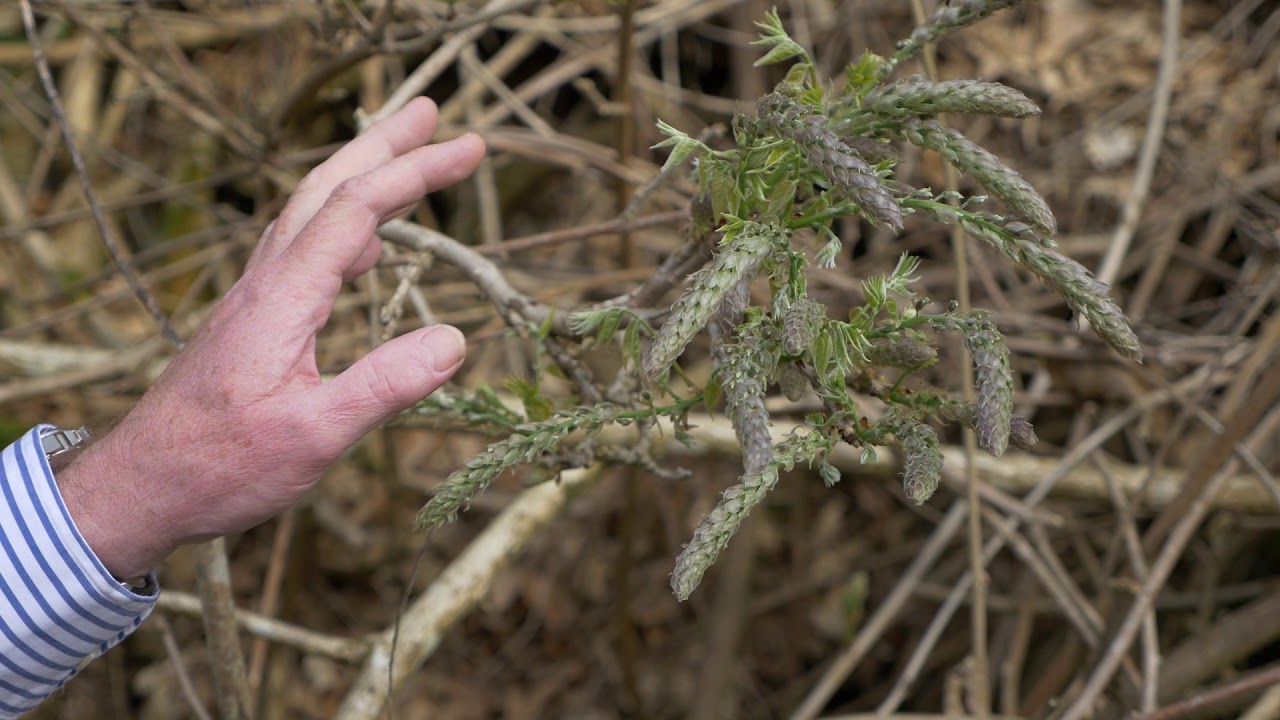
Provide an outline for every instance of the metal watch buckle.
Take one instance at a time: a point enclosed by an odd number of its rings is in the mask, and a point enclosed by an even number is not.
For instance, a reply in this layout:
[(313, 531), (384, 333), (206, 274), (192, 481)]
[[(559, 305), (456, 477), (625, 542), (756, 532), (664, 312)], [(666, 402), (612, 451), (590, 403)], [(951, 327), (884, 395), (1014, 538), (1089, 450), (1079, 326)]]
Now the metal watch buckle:
[(86, 427), (81, 427), (75, 429), (53, 428), (42, 432), (40, 437), (42, 448), (48, 460), (79, 447), (89, 439), (90, 434)]

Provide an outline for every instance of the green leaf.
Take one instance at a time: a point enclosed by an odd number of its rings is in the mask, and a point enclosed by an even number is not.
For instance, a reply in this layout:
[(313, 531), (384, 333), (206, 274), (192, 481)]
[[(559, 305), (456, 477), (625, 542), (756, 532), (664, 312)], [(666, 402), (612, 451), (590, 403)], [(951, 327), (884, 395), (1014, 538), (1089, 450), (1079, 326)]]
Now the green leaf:
[(478, 402), (484, 407), (504, 415), (514, 418), (516, 414), (504, 404), (491, 387), (487, 384), (482, 383), (474, 391)]
[(919, 279), (913, 275), (919, 265), (919, 259), (906, 253), (903, 253), (894, 269), (887, 279), (888, 291), (901, 295), (910, 295), (909, 285)]
[[(784, 42), (776, 45), (771, 49), (761, 58), (753, 64), (758, 67), (783, 62), (792, 58), (805, 55), (805, 50), (793, 41)], [(757, 41), (754, 45), (761, 42)]]
[(830, 336), (825, 332), (821, 332), (814, 340), (811, 347), (811, 353), (815, 369), (820, 377), (828, 375), (831, 369), (831, 356), (832, 344)]
[(824, 457), (819, 467), (819, 473), (824, 482), (827, 487), (832, 487), (840, 482), (842, 476), (839, 470), (827, 462)]
[(652, 146), (652, 150), (670, 146), (672, 150), (662, 168), (663, 172), (678, 165), (695, 152), (699, 152), (710, 149), (705, 144), (668, 124), (663, 121), (659, 120), (657, 126), (668, 138)]
[(551, 331), (555, 314), (555, 310), (553, 309), (548, 312), (546, 317), (540, 326), (537, 331), (537, 338), (540, 340), (544, 340), (550, 336)]
[(885, 279), (880, 276), (875, 276), (864, 280), (862, 284), (869, 312), (876, 313), (883, 307), (887, 299), (887, 291)]
[[(808, 62), (799, 62), (790, 67), (778, 90), (790, 95), (794, 94), (802, 104), (820, 105), (821, 97), (821, 88), (807, 83), (813, 66)], [(805, 99), (810, 96), (813, 89), (818, 90), (817, 103)]]
[[(817, 108), (821, 108), (824, 98), (824, 92), (821, 84), (811, 83), (806, 85), (800, 97), (800, 102)], [(806, 74), (810, 68), (805, 66)], [(798, 65), (795, 67), (802, 67)]]
[(861, 335), (847, 324), (836, 321), (829, 321), (826, 325), (826, 332), (831, 334), (832, 353), (831, 354), (832, 372), (841, 378), (853, 368), (853, 353), (857, 351)]
[(622, 352), (625, 358), (630, 360), (639, 367), (641, 361), (640, 332), (643, 322), (634, 316), (624, 332)]
[(706, 383), (703, 390), (703, 400), (708, 414), (713, 416), (721, 398), (723, 390), (723, 385), (719, 374), (714, 374)]
[(606, 344), (611, 341), (619, 326), (625, 310), (624, 308), (614, 308), (609, 311), (602, 321), (596, 336), (597, 346)]
[(673, 435), (676, 440), (687, 447), (695, 447), (695, 439), (693, 436), (683, 425), (678, 424), (673, 427)]
[(570, 329), (575, 333), (581, 336), (587, 336), (594, 332), (600, 325), (607, 313), (612, 312), (613, 309), (605, 310), (584, 310), (573, 313), (570, 317)]
[(714, 213), (717, 218), (738, 212), (737, 197), (737, 186), (730, 164), (721, 161), (700, 162), (700, 170), (704, 175), (702, 183), (704, 188), (709, 189)]
[(818, 266), (825, 269), (833, 269), (836, 265), (836, 261), (840, 254), (842, 247), (841, 239), (825, 225), (819, 228), (820, 234), (826, 235), (828, 239), (826, 243), (819, 250), (815, 258)]
[(869, 445), (864, 447), (861, 454), (860, 461), (863, 464), (871, 464), (877, 461), (878, 456), (874, 446)]
[(860, 98), (877, 85), (884, 76), (888, 64), (885, 59), (869, 51), (865, 51), (857, 63), (853, 63), (845, 68), (846, 84), (845, 93)]
[(770, 193), (764, 199), (765, 205), (761, 213), (762, 216), (787, 217), (795, 200), (797, 184), (794, 178), (787, 178), (773, 185)]
[(795, 57), (803, 57), (809, 59), (806, 51), (789, 36), (784, 29), (776, 8), (766, 14), (765, 21), (757, 22), (761, 37), (751, 44), (765, 46), (771, 48), (766, 55), (756, 62), (754, 66), (762, 66), (782, 62)]
[(533, 422), (538, 422), (548, 419), (553, 411), (552, 405), (541, 393), (537, 386), (521, 378), (511, 377), (506, 380), (505, 385), (511, 392), (519, 398), (524, 406), (526, 417)]

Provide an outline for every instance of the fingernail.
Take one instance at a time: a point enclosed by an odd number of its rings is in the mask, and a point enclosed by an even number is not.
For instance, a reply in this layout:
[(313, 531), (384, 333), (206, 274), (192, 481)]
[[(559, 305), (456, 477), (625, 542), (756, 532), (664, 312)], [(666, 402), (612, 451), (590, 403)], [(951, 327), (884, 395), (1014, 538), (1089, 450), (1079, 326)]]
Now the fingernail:
[(459, 330), (449, 325), (438, 325), (429, 328), (421, 335), (422, 359), (427, 368), (435, 372), (443, 372), (451, 370), (460, 364), (465, 357), (466, 351), (465, 338)]

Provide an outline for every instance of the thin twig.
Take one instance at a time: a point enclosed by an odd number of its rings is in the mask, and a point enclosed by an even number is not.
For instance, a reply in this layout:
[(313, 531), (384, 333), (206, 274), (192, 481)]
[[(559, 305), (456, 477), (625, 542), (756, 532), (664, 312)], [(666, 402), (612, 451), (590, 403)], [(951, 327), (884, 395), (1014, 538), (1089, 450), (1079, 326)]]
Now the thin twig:
[(1271, 586), (1264, 594), (1245, 605), (1215, 618), (1213, 622), (1185, 639), (1169, 652), (1160, 672), (1158, 700), (1167, 703), (1178, 699), (1190, 689), (1215, 677), (1229, 672), (1280, 637), (1280, 592)]
[[(617, 220), (626, 220), (632, 218), (650, 195), (661, 186), (678, 170), (698, 156), (701, 152), (701, 148), (696, 148), (679, 162), (671, 164), (665, 164), (655, 176), (635, 193), (619, 215)], [(724, 132), (723, 127), (718, 125), (714, 125), (703, 130), (696, 139), (703, 144)]]
[(183, 695), (192, 711), (196, 716), (198, 720), (212, 720), (212, 716), (201, 701), (190, 676), (168, 619), (161, 615), (157, 615), (152, 621), (160, 632), (162, 641), (175, 673), (176, 678)]
[(637, 288), (624, 294), (597, 304), (596, 308), (624, 306), (634, 308), (642, 308), (651, 305), (672, 288), (686, 279), (695, 271), (712, 258), (714, 243), (712, 239), (718, 235), (713, 235), (701, 238), (691, 238), (665, 259), (661, 265)]
[[(973, 600), (971, 606), (971, 646), (972, 672), (968, 673), (971, 684), (970, 693), (973, 710), (981, 717), (991, 713), (991, 689), (987, 639), (988, 622), (986, 605), (987, 579), (982, 555), (983, 533), (975, 458), (977, 453), (976, 434), (972, 428), (966, 426), (961, 428), (965, 458), (964, 475), (970, 516), (968, 526), (968, 553), (973, 584)], [(967, 235), (958, 224), (950, 229), (951, 246), (955, 268), (956, 297), (960, 313), (968, 313), (972, 307), (967, 253), (969, 244)], [(975, 371), (967, 347), (962, 347), (959, 353), (962, 399), (969, 404), (975, 403)], [(923, 61), (928, 76), (935, 82), (939, 80), (935, 47), (931, 44), (923, 48)], [(943, 163), (945, 185), (948, 190), (954, 190), (958, 180), (954, 164)], [(922, 0), (912, 0), (912, 11), (917, 25), (925, 24), (926, 18)]]
[[(637, 14), (637, 28), (633, 43), (636, 48), (645, 47), (657, 40), (671, 28), (692, 25), (740, 4), (743, 0), (703, 0), (699, 2), (666, 2)], [(597, 48), (569, 54), (547, 67), (514, 90), (516, 96), (527, 102), (551, 93), (558, 88), (596, 69), (607, 74), (613, 72), (612, 44), (603, 44)], [(511, 110), (504, 106), (495, 106), (489, 110), (481, 121), (486, 126), (496, 126), (509, 116)], [(575, 18), (599, 27), (607, 27), (616, 32), (616, 16), (611, 15), (606, 18)], [(522, 30), (548, 21), (521, 17)], [(658, 88), (663, 89), (661, 84), (655, 81)], [(561, 18), (554, 22), (565, 22)]]
[(790, 717), (794, 720), (812, 720), (818, 716), (848, 675), (889, 628), (890, 624), (905, 606), (913, 591), (940, 556), (968, 514), (965, 502), (956, 501), (899, 580), (889, 595), (862, 627), (847, 648), (838, 656)]
[[(1029, 507), (1035, 507), (1078, 465), (1106, 441), (1145, 412), (1169, 401), (1175, 395), (1201, 386), (1211, 373), (1196, 371), (1168, 389), (1150, 393), (1098, 427), (1057, 462), (1053, 470), (1030, 473), (1026, 477), (1038, 477), (1037, 482), (1022, 500)], [(869, 648), (868, 646), (855, 653), (852, 645), (810, 693), (804, 704), (792, 716), (792, 720), (810, 720), (815, 717)], [(938, 612), (930, 627), (937, 629), (925, 633), (912, 659), (921, 666), (933, 645), (925, 640), (936, 640), (970, 588), (972, 573), (966, 572), (953, 586), (952, 592)], [(998, 536), (990, 539), (984, 547), (983, 558), (993, 557), (1004, 545), (1004, 539)], [(1012, 517), (1009, 526), (1016, 529), (1022, 523), (1020, 518)], [(947, 462), (954, 463), (962, 460), (947, 453)], [(840, 456), (838, 448), (831, 461), (835, 463)], [(1007, 465), (1011, 458), (1007, 456), (998, 466)]]
[[(377, 46), (367, 38), (337, 56), (314, 65), (307, 74), (284, 98), (272, 113), (269, 127), (283, 128), (298, 111), (314, 98), (318, 90), (328, 81), (372, 56), (383, 53), (408, 54), (422, 52), (434, 45), (447, 33), (458, 32), (455, 38), (466, 37), (451, 48), (454, 53), (487, 29), (489, 21), (502, 14), (517, 12), (534, 6), (543, 0), (516, 0), (507, 2), (495, 2), (469, 15), (435, 25), (425, 32), (419, 27), (408, 28), (411, 39), (401, 42), (389, 41)], [(439, 72), (439, 58), (433, 64), (430, 59), (418, 69), (428, 68), (419, 75), (412, 75), (368, 122), (370, 124), (391, 114), (422, 93)]]
[[(439, 40), (445, 33), (456, 33), (442, 44), (406, 78), (379, 109), (368, 118), (367, 125), (391, 115), (425, 90), (452, 62), (463, 49), (471, 44), (489, 28), (489, 21), (501, 15), (522, 11), (533, 7), (544, 0), (492, 0), (481, 9), (465, 17), (439, 26), (426, 37), (388, 49), (395, 52), (419, 52)], [(301, 101), (308, 99), (318, 87), (336, 72), (331, 72), (329, 76), (317, 77), (318, 82), (304, 83), (295, 93), (296, 100), (282, 106), (281, 116), (287, 118)]]
[(1195, 715), (1197, 711), (1205, 707), (1253, 693), (1280, 683), (1280, 666), (1273, 666), (1267, 669), (1247, 676), (1210, 690), (1196, 696), (1149, 714), (1138, 716), (1137, 720), (1175, 720), (1182, 717)]
[[(487, 593), (495, 577), (536, 534), (554, 518), (572, 495), (590, 486), (598, 475), (600, 467), (563, 472), (559, 482), (542, 484), (525, 491), (494, 519), (490, 524), (440, 575), (435, 582), (401, 615), (395, 661), (391, 663), (391, 631), (381, 633), (359, 677), (353, 684), (335, 716), (350, 720), (372, 720), (380, 714), (386, 700), (437, 648), (447, 630), (477, 605)], [(389, 664), (395, 673), (389, 677)]]
[[(241, 123), (237, 128), (251, 134), (243, 136), (234, 129), (227, 127), (222, 120), (190, 101), (181, 90), (175, 88), (117, 38), (88, 21), (76, 8), (77, 3), (61, 2), (59, 6), (61, 12), (91, 35), (104, 48), (120, 60), (121, 64), (148, 81), (150, 90), (158, 96), (171, 103), (173, 108), (185, 116), (194, 124), (215, 136), (220, 138), (246, 158), (258, 159), (265, 144), (261, 134)], [(273, 176), (277, 173), (268, 167), (266, 175)]]
[[(528, 101), (516, 97), (503, 78), (515, 68), (521, 66), (534, 51), (543, 45), (546, 39), (544, 35), (530, 31), (527, 25), (539, 17), (544, 17), (555, 10), (548, 5), (538, 9), (537, 15), (523, 16), (518, 20), (523, 27), (513, 36), (505, 40), (496, 53), (485, 59), (483, 66), (486, 74), (507, 90), (499, 95), (500, 99), (510, 92), (510, 100), (502, 100), (508, 108), (514, 110), (518, 107), (528, 107)], [(481, 76), (466, 81), (446, 99), (442, 98), (438, 120), (440, 124), (456, 124), (462, 120), (465, 107), (488, 91), (497, 92), (497, 88), (490, 86)]]
[[(265, 638), (275, 643), (293, 647), (303, 652), (319, 655), (350, 663), (359, 662), (367, 657), (371, 642), (364, 638), (351, 639), (335, 637), (310, 630), (253, 612), (237, 609), (234, 616), (236, 622), (246, 633)], [(156, 606), (159, 610), (195, 616), (201, 616), (203, 611), (199, 597), (179, 591), (165, 590), (160, 596)]]
[(1029, 528), (1029, 533), (1032, 544), (1038, 551), (1045, 564), (1063, 590), (1084, 616), (1089, 625), (1100, 633), (1104, 629), (1105, 619), (1103, 615), (1090, 601), (1076, 583), (1058, 555), (1054, 550), (1051, 542), (1043, 527), (1034, 525)]
[(219, 98), (208, 77), (199, 73), (191, 64), (171, 35), (162, 28), (155, 18), (155, 11), (146, 0), (141, 0), (138, 4), (143, 22), (152, 32), (161, 47), (168, 56), (179, 76), (174, 84), (210, 109), (210, 114), (237, 136), (253, 144), (260, 144), (261, 140), (255, 130), (226, 106)]
[(876, 713), (856, 713), (824, 716), (820, 720), (1024, 720), (1016, 715), (996, 715), (980, 716), (946, 713), (939, 714), (923, 713), (896, 713), (887, 715)]
[(394, 220), (381, 226), (377, 232), (383, 239), (418, 252), (430, 252), (459, 269), (488, 297), (508, 324), (517, 328), (528, 325), (539, 326), (550, 319), (552, 331), (565, 336), (573, 336), (566, 313), (553, 313), (552, 309), (535, 302), (526, 295), (513, 288), (498, 266), (472, 249), (438, 231), (402, 220)]
[(1028, 651), (1032, 644), (1033, 627), (1035, 623), (1034, 599), (1037, 595), (1034, 579), (1024, 575), (1020, 581), (1020, 586), (1015, 592), (1019, 600), (1016, 608), (1012, 635), (1000, 667), (1001, 711), (1007, 714), (1018, 713), (1022, 696), (1022, 679), (1026, 666)]
[(483, 255), (500, 255), (537, 248), (619, 232), (629, 232), (656, 226), (672, 224), (688, 218), (688, 212), (684, 210), (673, 210), (635, 218), (623, 218), (598, 223), (542, 232), (503, 241), (494, 245), (475, 247), (475, 251)]
[(1276, 684), (1266, 691), (1244, 714), (1240, 716), (1240, 720), (1272, 720), (1280, 715), (1280, 684)]
[[(1064, 712), (1061, 720), (1079, 720), (1092, 713), (1093, 705), (1125, 657), (1149, 607), (1181, 556), (1183, 551), (1211, 507), (1211, 501), (1226, 481), (1235, 462), (1230, 462), (1225, 470), (1221, 466), (1230, 454), (1230, 447), (1244, 437), (1260, 418), (1280, 397), (1280, 366), (1272, 365), (1251, 400), (1228, 424), (1226, 430), (1206, 455), (1208, 461), (1197, 465), (1189, 472), (1185, 486), (1196, 487), (1200, 490), (1164, 540), (1160, 553), (1152, 565), (1150, 573), (1107, 651), (1091, 673), (1079, 696)], [(1203, 473), (1210, 476), (1204, 481), (1195, 473)]]
[(1029, 541), (1018, 532), (1009, 527), (1008, 522), (997, 513), (984, 508), (983, 513), (1001, 536), (1011, 545), (1015, 553), (1039, 581), (1042, 587), (1055, 602), (1064, 615), (1090, 648), (1097, 647), (1102, 629), (1102, 622), (1086, 604), (1082, 604), (1065, 589), (1061, 578), (1055, 574)]
[[(1098, 280), (1109, 285), (1114, 282), (1137, 228), (1150, 188), (1166, 125), (1174, 78), (1177, 70), (1180, 30), (1181, 0), (1163, 0), (1162, 46), (1145, 136), (1130, 191), (1122, 210), (1121, 219), (1114, 232), (1097, 274)], [(1089, 326), (1083, 317), (1080, 322), (1083, 330)]]
[[(272, 542), (268, 564), (258, 604), (258, 613), (271, 618), (278, 612), (282, 587), (285, 581), (285, 572), (288, 566), (289, 552), (297, 523), (298, 509), (292, 506), (280, 516), (277, 522)], [(265, 683), (269, 646), (266, 638), (258, 637), (251, 646), (248, 674), (249, 687), (254, 698), (262, 698), (261, 691)]]
[(20, 5), (24, 28), (41, 83), (50, 104), (50, 108), (66, 146), (99, 234), (114, 263), (148, 313), (156, 323), (167, 340), (180, 349), (183, 343), (165, 314), (160, 309), (150, 292), (142, 283), (107, 224), (64, 111), (61, 99), (43, 51), (30, 0), (21, 0)]
[[(635, 111), (632, 105), (632, 71), (634, 48), (634, 0), (621, 0), (618, 10), (620, 18), (620, 32), (618, 37), (616, 66), (613, 81), (613, 102), (618, 109), (616, 132), (616, 148), (619, 164), (623, 167), (629, 166), (633, 161), (635, 138)], [(630, 233), (623, 233), (620, 238), (622, 268), (634, 267), (637, 263), (636, 252)], [(629, 207), (634, 187), (624, 178), (619, 177), (616, 185), (617, 207), (624, 211)]]

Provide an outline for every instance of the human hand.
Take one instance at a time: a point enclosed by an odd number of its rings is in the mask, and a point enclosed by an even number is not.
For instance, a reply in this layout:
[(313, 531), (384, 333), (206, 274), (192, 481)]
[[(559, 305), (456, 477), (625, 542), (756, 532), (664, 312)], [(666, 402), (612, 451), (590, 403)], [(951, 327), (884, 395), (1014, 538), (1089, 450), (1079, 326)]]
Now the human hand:
[(316, 336), (327, 321), (342, 284), (371, 269), (380, 254), (375, 227), (416, 203), (424, 194), (450, 186), (469, 175), (484, 156), (484, 142), (472, 133), (442, 144), (424, 146), (435, 130), (436, 106), (420, 97), (353, 140), (304, 178), (275, 222), (266, 229), (241, 278), (128, 416), (58, 476), (59, 487), (79, 530), (109, 571), (119, 579), (147, 574), (178, 546), (249, 529), (296, 503), (330, 464), (371, 429), (430, 394), (453, 375), (466, 355), (462, 333), (449, 326), (427, 327), (396, 338), (372, 351), (336, 378), (322, 384), (315, 360)]

